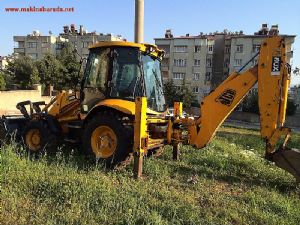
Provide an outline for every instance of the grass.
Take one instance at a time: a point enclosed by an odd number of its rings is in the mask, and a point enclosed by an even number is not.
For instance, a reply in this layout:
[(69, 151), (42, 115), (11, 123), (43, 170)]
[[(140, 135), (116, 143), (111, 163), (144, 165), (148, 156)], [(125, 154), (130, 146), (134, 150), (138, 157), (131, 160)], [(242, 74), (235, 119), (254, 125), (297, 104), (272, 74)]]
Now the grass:
[[(14, 144), (1, 147), (1, 173), (0, 224), (7, 224), (294, 224), (300, 224), (300, 188), (295, 182), (293, 177), (266, 161), (262, 159), (264, 146), (257, 131), (226, 127), (222, 127), (210, 145), (200, 150), (187, 146), (182, 147), (181, 160), (176, 162), (171, 160), (172, 154), (171, 148), (167, 146), (163, 154), (157, 158), (146, 158), (144, 162), (144, 178), (140, 180), (134, 180), (132, 176), (131, 165), (120, 171), (107, 171), (99, 165), (88, 164), (80, 155), (72, 151), (64, 154), (60, 151), (54, 156), (44, 156), (38, 160), (29, 159), (22, 149)], [(295, 134), (290, 145), (294, 147), (300, 146), (300, 134)]]

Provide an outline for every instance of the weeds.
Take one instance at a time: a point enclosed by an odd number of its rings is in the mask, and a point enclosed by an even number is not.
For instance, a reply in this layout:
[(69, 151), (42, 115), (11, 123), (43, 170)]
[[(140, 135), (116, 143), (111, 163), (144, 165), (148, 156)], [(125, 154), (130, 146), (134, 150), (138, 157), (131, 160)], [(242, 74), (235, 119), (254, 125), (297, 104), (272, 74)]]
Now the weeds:
[[(140, 180), (133, 180), (132, 165), (120, 171), (108, 171), (99, 164), (89, 162), (75, 150), (59, 149), (55, 155), (42, 155), (37, 159), (30, 157), (18, 144), (2, 145), (0, 157), (1, 163), (0, 169), (1, 175), (0, 224), (7, 224), (300, 224), (300, 213), (299, 188), (295, 183), (293, 177), (271, 164), (262, 159), (263, 145), (257, 131), (231, 128), (226, 127), (221, 129), (212, 143), (204, 149), (195, 149), (189, 146), (182, 146), (181, 160), (176, 162), (171, 161), (172, 155), (171, 148), (167, 145), (164, 152), (159, 158), (146, 158), (144, 166), (144, 178)], [(300, 135), (295, 135), (290, 146), (300, 146)]]

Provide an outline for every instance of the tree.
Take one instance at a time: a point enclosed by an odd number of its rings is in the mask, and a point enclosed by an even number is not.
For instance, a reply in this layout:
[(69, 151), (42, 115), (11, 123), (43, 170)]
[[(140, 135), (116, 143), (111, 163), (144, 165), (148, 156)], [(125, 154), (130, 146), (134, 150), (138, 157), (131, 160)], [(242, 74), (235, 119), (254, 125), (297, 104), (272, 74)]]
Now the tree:
[(185, 80), (183, 80), (183, 81), (180, 93), (180, 99), (182, 99), (183, 105), (186, 108), (190, 108), (192, 103), (195, 102), (195, 96), (193, 92), (191, 91), (190, 87), (187, 86), (185, 82)]
[(295, 67), (294, 71), (293, 69), (293, 74), (297, 76), (299, 76), (300, 72), (300, 71), (299, 67)]
[(242, 111), (247, 112), (258, 114), (259, 114), (258, 97), (258, 93), (256, 91), (252, 91), (248, 96), (247, 95), (241, 104), (242, 110)]
[(7, 74), (12, 77), (13, 82), (14, 82), (19, 85), (20, 88), (25, 89), (32, 89), (34, 84), (40, 83), (39, 82), (39, 77), (38, 70), (35, 63), (34, 62), (30, 57), (26, 56), (21, 56), (23, 57), (16, 58), (14, 61), (8, 62), (6, 73)]
[(76, 52), (75, 52), (73, 47), (68, 43), (66, 43), (66, 44), (62, 50), (58, 57), (58, 59), (62, 65), (63, 71), (62, 69), (62, 74), (61, 85), (65, 88), (74, 88), (80, 83), (82, 76), (82, 72), (80, 71), (79, 73), (80, 64), (77, 59)]
[[(259, 114), (258, 95), (259, 94), (255, 91), (254, 91), (245, 98), (242, 103), (242, 109), (244, 112), (248, 112), (252, 113)], [(297, 109), (297, 105), (295, 104), (294, 100), (290, 99), (289, 98), (287, 102), (286, 115), (287, 115), (291, 116), (295, 114)]]
[(286, 114), (292, 116), (290, 115), (294, 115), (296, 113), (297, 109), (298, 106), (296, 104), (294, 100), (288, 99), (287, 106)]
[(177, 101), (183, 102), (183, 106), (186, 108), (189, 108), (194, 101), (195, 103), (195, 96), (186, 84), (184, 80), (181, 85), (179, 89), (177, 86), (176, 87), (172, 79), (170, 80), (168, 80), (164, 85), (164, 93), (166, 100), (167, 105), (169, 106), (173, 106), (173, 103)]
[(39, 73), (40, 79), (41, 79), (41, 83), (47, 86), (52, 85), (53, 85), (58, 89), (60, 89), (60, 84), (63, 78), (63, 67), (59, 60), (57, 60), (55, 56), (51, 54), (47, 54), (39, 61), (36, 62)]
[(0, 91), (1, 91), (5, 90), (6, 86), (5, 79), (4, 77), (6, 76), (2, 73), (4, 72), (0, 72)]
[(164, 84), (164, 94), (167, 106), (173, 106), (173, 104), (175, 101), (179, 101), (179, 96), (178, 89), (174, 84), (173, 80), (171, 79)]

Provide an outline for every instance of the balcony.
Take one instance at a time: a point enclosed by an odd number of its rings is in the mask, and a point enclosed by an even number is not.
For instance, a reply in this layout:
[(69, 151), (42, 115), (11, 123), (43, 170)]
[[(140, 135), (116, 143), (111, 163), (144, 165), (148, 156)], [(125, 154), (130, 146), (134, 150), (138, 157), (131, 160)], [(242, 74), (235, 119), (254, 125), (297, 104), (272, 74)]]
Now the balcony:
[(161, 71), (168, 71), (169, 70), (169, 66), (161, 66)]
[(25, 48), (14, 48), (14, 53), (24, 54), (25, 52)]
[(49, 53), (51, 52), (50, 48), (46, 47), (43, 47), (42, 50), (43, 55), (44, 54)]

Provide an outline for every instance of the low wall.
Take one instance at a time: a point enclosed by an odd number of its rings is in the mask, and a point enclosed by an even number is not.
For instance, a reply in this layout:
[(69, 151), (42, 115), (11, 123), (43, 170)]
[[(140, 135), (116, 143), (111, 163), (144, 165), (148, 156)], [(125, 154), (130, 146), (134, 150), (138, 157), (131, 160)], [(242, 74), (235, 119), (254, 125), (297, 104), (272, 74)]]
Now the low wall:
[[(260, 117), (256, 114), (244, 112), (238, 111), (234, 111), (229, 117), (228, 119), (242, 121), (252, 123), (260, 123), (259, 118)], [(287, 116), (285, 125), (289, 127), (300, 127), (300, 114), (298, 113), (293, 116)]]
[(7, 114), (18, 114), (19, 112), (16, 108), (16, 103), (29, 100), (34, 101), (45, 101), (46, 103), (50, 101), (50, 97), (47, 97), (41, 96), (41, 90), (39, 89), (37, 90), (24, 90), (4, 91), (0, 91), (0, 115)]

